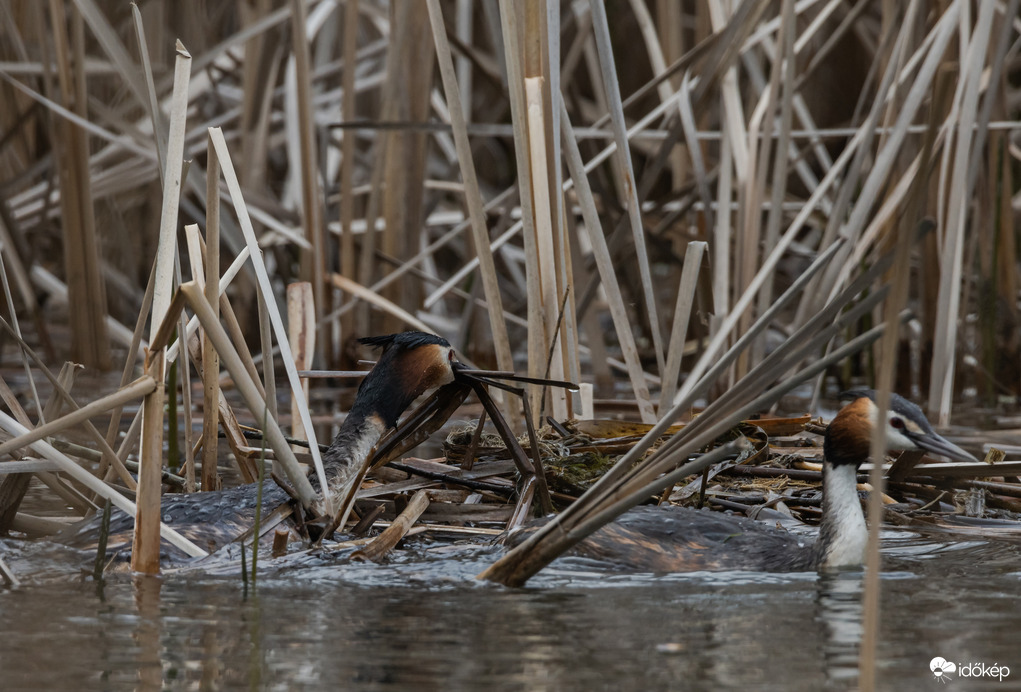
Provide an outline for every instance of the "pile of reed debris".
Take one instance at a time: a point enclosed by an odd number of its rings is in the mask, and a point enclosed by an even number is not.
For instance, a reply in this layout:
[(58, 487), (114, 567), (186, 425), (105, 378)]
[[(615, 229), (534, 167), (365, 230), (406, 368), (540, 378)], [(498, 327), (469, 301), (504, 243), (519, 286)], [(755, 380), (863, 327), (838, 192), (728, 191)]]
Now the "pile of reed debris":
[[(433, 459), (407, 458), (376, 470), (360, 491), (356, 507), (362, 519), (354, 533), (365, 536), (371, 527), (395, 527), (401, 534), (497, 535), (528, 520), (534, 486), (522, 487), (507, 448), (497, 435), (486, 432), (476, 436), (474, 423), (450, 431), (444, 442), (444, 457)], [(822, 499), (821, 440), (826, 425), (805, 415), (786, 418), (762, 418), (746, 421), (732, 430), (728, 438), (744, 435), (752, 444), (751, 451), (717, 463), (656, 497), (649, 496), (647, 503), (675, 504), (737, 513), (761, 519), (786, 517), (812, 525), (820, 520)], [(1021, 521), (1021, 462), (1002, 461), (1002, 454), (993, 449), (982, 463), (937, 462), (917, 452), (903, 452), (884, 465), (887, 485), (883, 498), (887, 521), (901, 525), (923, 524), (957, 530), (997, 524), (996, 520)], [(548, 419), (549, 424), (538, 432), (550, 503), (558, 512), (581, 495), (649, 430), (649, 425), (608, 420), (574, 420), (562, 425)], [(366, 553), (376, 560), (397, 542), (388, 528), (378, 547)], [(868, 464), (859, 471), (860, 491), (868, 492)], [(372, 539), (362, 538), (333, 546), (373, 545)], [(519, 441), (530, 455), (527, 438)], [(961, 517), (994, 521), (968, 522)], [(663, 439), (681, 427), (676, 425)]]

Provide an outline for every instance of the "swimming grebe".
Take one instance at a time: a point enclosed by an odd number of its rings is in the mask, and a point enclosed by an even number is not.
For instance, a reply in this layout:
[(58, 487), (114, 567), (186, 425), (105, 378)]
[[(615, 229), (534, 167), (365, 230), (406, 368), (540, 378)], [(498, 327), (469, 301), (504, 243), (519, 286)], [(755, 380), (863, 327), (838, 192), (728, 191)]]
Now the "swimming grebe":
[[(867, 539), (867, 529), (856, 486), (856, 471), (869, 457), (872, 430), (879, 420), (874, 391), (862, 389), (843, 393), (841, 401), (849, 401), (829, 424), (824, 439), (822, 520), (818, 540), (812, 544), (792, 534), (756, 521), (711, 511), (677, 507), (636, 507), (582, 541), (572, 550), (573, 554), (613, 563), (634, 571), (677, 572), (712, 570), (793, 571), (856, 567), (863, 564)], [(972, 455), (935, 433), (919, 407), (896, 394), (892, 394), (886, 422), (887, 447), (892, 450), (920, 449), (960, 461), (977, 461)], [(511, 537), (510, 542), (517, 543), (521, 538)]]
[[(462, 370), (448, 341), (436, 335), (413, 331), (359, 339), (360, 343), (383, 349), (379, 360), (362, 381), (351, 409), (323, 458), (327, 481), (331, 493), (336, 497), (345, 493), (358, 478), (370, 452), (383, 434), (394, 427), (403, 411), (419, 396), (428, 390), (454, 381), (455, 366)], [(161, 506), (162, 520), (205, 549), (212, 551), (233, 541), (253, 527), (258, 499), (258, 483), (253, 483), (221, 491), (164, 495)], [(65, 531), (59, 539), (72, 545), (87, 546), (95, 544), (99, 534), (99, 520), (94, 518)], [(110, 549), (115, 550), (130, 543), (134, 518), (114, 509), (110, 529)], [(262, 517), (290, 500), (286, 492), (268, 478), (263, 484)]]

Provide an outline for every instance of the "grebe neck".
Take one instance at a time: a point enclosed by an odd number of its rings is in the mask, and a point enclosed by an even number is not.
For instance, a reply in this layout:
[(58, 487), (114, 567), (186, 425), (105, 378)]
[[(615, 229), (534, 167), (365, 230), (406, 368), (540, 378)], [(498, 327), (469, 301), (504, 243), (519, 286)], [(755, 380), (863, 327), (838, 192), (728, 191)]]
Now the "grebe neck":
[(353, 408), (344, 421), (329, 448), (322, 457), (330, 492), (335, 495), (340, 494), (355, 480), (355, 475), (362, 469), (375, 445), (388, 427), (379, 416)]
[(856, 464), (834, 464), (825, 460), (823, 474), (823, 501), (822, 520), (818, 545), (818, 563), (820, 568), (858, 567), (864, 562), (868, 533), (857, 490)]

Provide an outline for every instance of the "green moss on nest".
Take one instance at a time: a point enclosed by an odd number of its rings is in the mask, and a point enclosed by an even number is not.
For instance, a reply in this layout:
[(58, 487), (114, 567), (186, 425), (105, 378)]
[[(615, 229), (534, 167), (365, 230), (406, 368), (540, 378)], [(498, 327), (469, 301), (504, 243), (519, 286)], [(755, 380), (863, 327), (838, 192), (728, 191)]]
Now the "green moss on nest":
[(593, 452), (584, 452), (577, 454), (560, 457), (548, 458), (544, 460), (546, 467), (548, 481), (554, 489), (570, 494), (580, 494), (606, 473), (617, 459)]

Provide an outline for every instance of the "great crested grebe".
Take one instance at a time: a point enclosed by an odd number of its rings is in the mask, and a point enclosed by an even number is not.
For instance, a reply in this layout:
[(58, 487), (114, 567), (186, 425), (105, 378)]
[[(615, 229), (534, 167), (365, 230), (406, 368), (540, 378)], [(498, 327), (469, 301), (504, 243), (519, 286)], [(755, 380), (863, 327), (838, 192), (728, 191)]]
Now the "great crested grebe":
[[(711, 570), (800, 571), (858, 567), (863, 563), (867, 539), (866, 523), (857, 491), (856, 470), (869, 458), (872, 430), (879, 422), (874, 390), (859, 389), (843, 393), (841, 401), (849, 401), (829, 424), (824, 439), (822, 520), (818, 538), (813, 545), (790, 533), (753, 520), (710, 511), (676, 507), (636, 507), (582, 541), (572, 550), (573, 554), (613, 563), (634, 571), (675, 572)], [(889, 450), (922, 450), (960, 461), (977, 462), (973, 456), (936, 433), (918, 406), (893, 393), (885, 422), (887, 443)]]
[[(323, 458), (329, 490), (336, 496), (355, 481), (371, 450), (383, 434), (395, 426), (400, 415), (415, 399), (426, 391), (453, 382), (455, 369), (464, 371), (448, 341), (433, 334), (411, 331), (402, 333), (358, 339), (361, 343), (383, 349), (380, 358), (361, 383), (352, 407)], [(161, 519), (204, 549), (212, 551), (235, 540), (253, 526), (258, 500), (258, 482), (220, 491), (164, 495), (161, 506)], [(95, 544), (99, 534), (99, 521), (94, 518), (70, 528), (58, 539), (71, 545), (84, 546)], [(134, 518), (114, 509), (110, 527), (110, 546), (112, 550), (130, 543)], [(263, 517), (289, 500), (288, 494), (268, 478), (263, 485), (262, 503)]]

